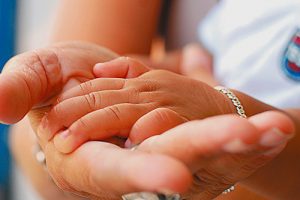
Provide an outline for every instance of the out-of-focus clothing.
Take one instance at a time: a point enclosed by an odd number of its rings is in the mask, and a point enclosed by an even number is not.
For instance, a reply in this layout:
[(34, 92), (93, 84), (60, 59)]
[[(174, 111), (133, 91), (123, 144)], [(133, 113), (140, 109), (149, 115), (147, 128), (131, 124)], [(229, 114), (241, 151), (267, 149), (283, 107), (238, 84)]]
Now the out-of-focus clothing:
[(199, 29), (202, 42), (211, 51), (214, 56), (214, 71), (217, 78), (223, 84), (228, 87), (240, 90), (262, 101), (278, 107), (300, 107), (300, 101), (300, 20), (300, 0), (242, 0), (223, 0), (215, 6), (202, 23)]

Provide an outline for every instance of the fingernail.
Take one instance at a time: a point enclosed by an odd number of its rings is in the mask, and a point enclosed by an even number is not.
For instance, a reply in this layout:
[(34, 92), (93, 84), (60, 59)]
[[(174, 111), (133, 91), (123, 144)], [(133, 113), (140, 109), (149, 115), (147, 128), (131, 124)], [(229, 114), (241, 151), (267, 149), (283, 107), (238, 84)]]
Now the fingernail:
[(286, 134), (281, 131), (277, 128), (273, 128), (271, 129), (265, 133), (264, 134), (261, 138), (259, 142), (262, 146), (268, 147), (272, 147), (277, 146), (287, 141), (293, 137), (293, 134)]
[(68, 129), (64, 131), (63, 130), (60, 134), (59, 132), (59, 136), (61, 139), (65, 139), (70, 135), (70, 131)]
[(225, 152), (234, 153), (238, 153), (243, 152), (249, 149), (250, 149), (250, 145), (245, 144), (242, 140), (237, 138), (235, 139), (234, 139), (229, 142), (223, 146), (223, 150), (227, 151)]
[(96, 64), (95, 65), (93, 71), (98, 74), (96, 75), (99, 77), (101, 77), (102, 73), (101, 75), (101, 68), (103, 67), (103, 63), (98, 63)]
[(48, 128), (48, 120), (46, 116), (44, 117), (43, 117), (37, 130), (38, 130), (37, 133), (40, 138), (45, 138), (46, 140), (50, 140), (52, 136), (51, 132)]
[(94, 68), (101, 68), (103, 65), (103, 63), (99, 63), (95, 64)]
[(132, 143), (130, 139), (127, 139), (124, 145), (126, 149), (127, 148), (132, 148), (133, 147)]

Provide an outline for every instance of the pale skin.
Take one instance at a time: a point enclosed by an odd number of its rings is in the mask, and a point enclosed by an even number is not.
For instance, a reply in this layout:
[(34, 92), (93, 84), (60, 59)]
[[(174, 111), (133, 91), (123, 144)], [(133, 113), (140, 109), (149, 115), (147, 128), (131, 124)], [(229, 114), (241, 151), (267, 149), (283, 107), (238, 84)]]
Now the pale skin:
[[(280, 166), (283, 167), (279, 169), (290, 169), (286, 171), (291, 174), (291, 178), (287, 179), (286, 175), (289, 173), (279, 174), (278, 178), (283, 181), (277, 181), (276, 183), (273, 181), (271, 186), (267, 188), (269, 194), (275, 191), (281, 195), (285, 194), (281, 194), (283, 189), (281, 182), (282, 183), (290, 183), (292, 187), (296, 185), (293, 185), (298, 183), (294, 181), (289, 182), (289, 180), (294, 180), (298, 176), (293, 176), (298, 172), (294, 170), (292, 170), (297, 168), (298, 164), (294, 162), (296, 160), (293, 160), (293, 163), (295, 163), (295, 168), (291, 168), (287, 166), (285, 166), (289, 159), (292, 159), (295, 155), (297, 158), (297, 152), (299, 152), (297, 149), (299, 143), (299, 139), (293, 139), (293, 141), (288, 147), (289, 150), (284, 152), (275, 162), (276, 166)], [(103, 29), (96, 31), (91, 31), (83, 33), (82, 29), (78, 30), (79, 33), (77, 38), (72, 38), (74, 39), (86, 40), (94, 42), (94, 41), (97, 42), (97, 38), (102, 35), (101, 34), (101, 30), (105, 29), (107, 27), (103, 27)], [(78, 31), (68, 32), (68, 34), (63, 35), (66, 37), (62, 38), (57, 37), (63, 32), (65, 32), (64, 26), (59, 26), (60, 33), (58, 30), (56, 36), (54, 36), (54, 41), (64, 40), (66, 39), (70, 39), (73, 34)], [(76, 5), (80, 7), (89, 4), (85, 1), (76, 1), (69, 2), (71, 1), (65, 1), (66, 6), (64, 7), (70, 7), (70, 4)], [(134, 48), (129, 46), (135, 43), (126, 43), (127, 44), (123, 46), (122, 45), (122, 50), (120, 50), (114, 49), (119, 52), (131, 53), (133, 52), (131, 51), (126, 51), (127, 48), (133, 49)], [(139, 49), (143, 49), (141, 51), (137, 51), (132, 53), (146, 52), (149, 52), (150, 47), (146, 45), (144, 45), (145, 49), (141, 48), (137, 48)], [(94, 16), (98, 16), (98, 14), (102, 12), (100, 11), (102, 8), (108, 10), (105, 6), (101, 5), (103, 6), (99, 7), (97, 12), (95, 12)], [(266, 182), (262, 185), (264, 189), (267, 189), (263, 186), (270, 184), (268, 182), (269, 179), (263, 177), (263, 181), (265, 181)], [(98, 20), (93, 20), (94, 24), (90, 23), (89, 26), (92, 27), (97, 27), (98, 22), (96, 21)], [(109, 26), (112, 28), (111, 31), (118, 31), (118, 26)], [(138, 43), (139, 44), (143, 45), (143, 41), (149, 41), (149, 39), (145, 38)], [(90, 4), (94, 6), (90, 6), (96, 8), (97, 6), (96, 2), (102, 2), (100, 1), (94, 1), (94, 4)], [(266, 173), (267, 175), (269, 174), (270, 179), (274, 178), (272, 173)], [(21, 136), (17, 138), (26, 141), (27, 139), (26, 137), (24, 138)], [(297, 111), (291, 111), (294, 113), (294, 117), (298, 115)], [(130, 5), (128, 4), (127, 4), (123, 6), (123, 10), (128, 9), (126, 5)], [(135, 34), (136, 37), (143, 37), (143, 35), (139, 34)], [(84, 18), (80, 17), (78, 17), (76, 21), (80, 20), (84, 20)], [(70, 27), (70, 30), (74, 30), (75, 25), (72, 27), (69, 23)], [(135, 5), (131, 3), (131, 9), (135, 7)], [(261, 170), (261, 174), (265, 174), (265, 170)], [(115, 19), (116, 19), (121, 16), (114, 15)], [(63, 20), (57, 20), (62, 22), (61, 24), (68, 24), (63, 22)], [(114, 41), (109, 41), (107, 42), (109, 48), (109, 42), (113, 42), (117, 40), (112, 40)], [(81, 182), (77, 178), (74, 182)], [(277, 197), (281, 197), (276, 194), (277, 193), (272, 193)], [(110, 15), (106, 15), (105, 17), (107, 20)], [(20, 149), (21, 154), (23, 153), (24, 149)], [(68, 10), (71, 12), (76, 11), (73, 9)], [(26, 168), (30, 168), (31, 163), (26, 163), (30, 166)], [(106, 37), (102, 37), (102, 40), (106, 40)], [(150, 23), (147, 25), (151, 26), (154, 24)], [(111, 1), (106, 1), (109, 2), (114, 2), (114, 0), (109, 0)], [(268, 170), (271, 168), (266, 168), (266, 172)], [(261, 189), (259, 184), (257, 188)], [(137, 13), (135, 9), (135, 11), (131, 13)], [(79, 12), (73, 12), (79, 14), (81, 13)], [(276, 170), (272, 172), (276, 174)], [(278, 183), (278, 185), (273, 186), (275, 185), (274, 184)], [(125, 17), (123, 14), (121, 17)], [(267, 193), (264, 190), (263, 193)], [(121, 44), (125, 44), (125, 43), (118, 43)], [(137, 30), (135, 29), (130, 29), (133, 30)], [(131, 33), (134, 35), (134, 32)], [(155, 1), (151, 1), (149, 2), (153, 2)], [(93, 35), (95, 36), (97, 37), (93, 37)], [(109, 40), (109, 38), (108, 37), (107, 40)], [(148, 44), (149, 46), (149, 42), (147, 42)], [(290, 191), (286, 191), (287, 193)], [(283, 198), (285, 197), (287, 196), (283, 196)], [(30, 58), (26, 58), (29, 59), (30, 61)], [(295, 195), (297, 192), (296, 190)], [(82, 37), (85, 36), (85, 38)], [(130, 21), (132, 20), (127, 20)], [(81, 22), (84, 23), (86, 22)]]

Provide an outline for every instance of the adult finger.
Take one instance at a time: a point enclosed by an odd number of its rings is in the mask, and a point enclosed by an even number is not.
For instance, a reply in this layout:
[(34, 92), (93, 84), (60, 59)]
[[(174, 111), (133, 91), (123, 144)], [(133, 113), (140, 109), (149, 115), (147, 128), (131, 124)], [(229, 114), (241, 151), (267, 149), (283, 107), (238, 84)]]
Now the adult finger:
[(146, 114), (139, 119), (137, 121), (133, 126), (130, 132), (129, 137), (126, 142), (125, 145), (128, 149), (129, 148), (136, 145), (140, 143), (146, 139), (152, 136), (161, 134), (166, 131), (174, 127), (187, 121), (186, 119), (185, 119), (177, 113), (167, 108), (158, 108)]
[(198, 70), (198, 69), (202, 68), (208, 72), (212, 73), (212, 69), (211, 68), (213, 63), (212, 62), (212, 56), (203, 48), (197, 44), (187, 44), (183, 49), (182, 53), (181, 70), (182, 74), (187, 75), (192, 75), (193, 72)]
[(99, 63), (94, 66), (94, 73), (96, 77), (109, 78), (134, 78), (139, 76), (151, 70), (146, 66), (140, 62), (134, 59), (127, 57), (121, 57), (111, 61), (103, 63)]
[(101, 140), (115, 135), (123, 137), (127, 137), (131, 128), (136, 121), (141, 117), (155, 108), (155, 104), (118, 104), (101, 109), (90, 113), (84, 116), (76, 121), (66, 130), (58, 134), (54, 138), (54, 143), (58, 150), (64, 153), (69, 153), (76, 149), (80, 145), (89, 140)]
[(31, 108), (34, 105), (43, 99), (61, 89), (62, 75), (59, 60), (54, 50), (43, 50), (22, 54), (10, 60), (5, 66), (4, 70), (0, 76), (0, 93), (1, 97), (0, 102), (0, 120), (6, 123), (13, 123), (21, 119)]
[(0, 77), (0, 120), (4, 123), (14, 123), (20, 120), (33, 106), (38, 107), (51, 104), (48, 101), (54, 96), (61, 92), (70, 81), (75, 80), (80, 83), (94, 78), (92, 71), (92, 68), (95, 63), (106, 61), (116, 57), (116, 54), (92, 44), (77, 42), (69, 42), (67, 43), (63, 43), (47, 48), (21, 54), (11, 59), (6, 65)]
[(275, 127), (280, 130), (281, 130), (281, 132), (290, 134), (292, 136), (295, 131), (295, 126), (292, 120), (285, 114), (281, 112), (277, 111), (266, 111), (266, 112), (256, 115), (251, 116), (249, 119), (250, 122), (259, 130), (263, 132), (265, 132)]
[(270, 129), (258, 129), (255, 124), (245, 119), (230, 115), (209, 118), (199, 121), (189, 122), (174, 128), (164, 134), (150, 138), (138, 146), (138, 150), (154, 153), (162, 153), (166, 155), (174, 157), (186, 164), (195, 176), (194, 183), (187, 195), (192, 199), (211, 199), (217, 196), (230, 186), (238, 181), (246, 178), (259, 168), (271, 160), (282, 151), (287, 142), (291, 137), (290, 130), (294, 129), (290, 119), (283, 114), (273, 113), (264, 113), (257, 115), (258, 119), (263, 119), (268, 125)]
[(193, 78), (204, 82), (210, 85), (217, 85), (217, 81), (215, 79), (213, 75), (212, 69), (213, 61), (212, 57), (206, 50), (202, 48), (197, 44), (190, 44), (186, 46), (185, 46), (182, 52), (181, 65), (181, 73), (191, 78)]
[(114, 145), (104, 142), (89, 142), (84, 144), (72, 153), (67, 155), (57, 152), (52, 143), (48, 145), (45, 152), (46, 153), (48, 169), (58, 186), (65, 190), (82, 194), (91, 194), (101, 199), (110, 199), (109, 196), (113, 199), (118, 199), (122, 195), (128, 193), (144, 191), (164, 193), (174, 192), (178, 193), (185, 192), (191, 183), (191, 175), (185, 165), (175, 159), (162, 155), (152, 154), (136, 151), (136, 152), (120, 148)]
[[(282, 116), (282, 114), (268, 115), (268, 116), (264, 113), (255, 117), (266, 118), (271, 116), (276, 117), (280, 116), (281, 120), (275, 120), (275, 122), (271, 120), (268, 121), (269, 127), (275, 128), (280, 131), (263, 131), (262, 129), (258, 129), (255, 125), (244, 119), (234, 116), (228, 115), (208, 118), (200, 121), (195, 121), (186, 123), (174, 128), (159, 136), (156, 136), (148, 139), (139, 146), (140, 151), (141, 150), (158, 153), (162, 153), (166, 155), (172, 156), (180, 160), (193, 170), (195, 170), (205, 162), (209, 157), (221, 153), (219, 152), (238, 153), (249, 152), (249, 150), (254, 151), (266, 152), (288, 141), (291, 135), (289, 129), (283, 129), (283, 127), (289, 127), (291, 130), (291, 120), (287, 117)], [(264, 137), (262, 136), (267, 136), (269, 141), (277, 140), (277, 142), (271, 143), (263, 143)], [(282, 132), (283, 137), (279, 139), (277, 137), (277, 132)], [(276, 122), (278, 122), (285, 125), (280, 125)]]

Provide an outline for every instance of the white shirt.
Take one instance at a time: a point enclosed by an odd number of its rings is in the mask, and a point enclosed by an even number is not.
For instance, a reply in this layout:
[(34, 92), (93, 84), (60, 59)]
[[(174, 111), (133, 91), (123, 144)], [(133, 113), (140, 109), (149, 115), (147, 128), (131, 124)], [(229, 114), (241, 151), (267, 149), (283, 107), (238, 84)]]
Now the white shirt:
[(300, 81), (294, 80), (285, 73), (282, 60), (285, 52), (292, 37), (300, 26), (300, 0), (224, 0), (215, 6), (202, 23), (199, 29), (200, 33), (200, 37), (205, 46), (211, 51), (214, 56), (214, 71), (217, 78), (224, 85), (228, 87), (240, 90), (262, 101), (278, 107), (300, 107)]

